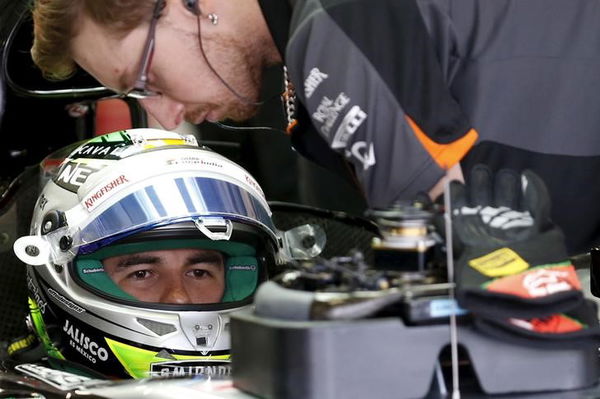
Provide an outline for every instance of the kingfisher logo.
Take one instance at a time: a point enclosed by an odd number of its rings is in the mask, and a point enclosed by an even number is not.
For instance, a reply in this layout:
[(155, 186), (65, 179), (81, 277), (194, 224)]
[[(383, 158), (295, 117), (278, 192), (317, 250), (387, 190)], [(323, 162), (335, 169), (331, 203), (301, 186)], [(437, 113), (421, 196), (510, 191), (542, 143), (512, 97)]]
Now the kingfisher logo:
[(122, 175), (107, 184), (102, 187), (83, 201), (85, 205), (88, 210), (92, 210), (94, 207), (100, 203), (105, 194), (122, 185), (129, 182), (125, 175)]

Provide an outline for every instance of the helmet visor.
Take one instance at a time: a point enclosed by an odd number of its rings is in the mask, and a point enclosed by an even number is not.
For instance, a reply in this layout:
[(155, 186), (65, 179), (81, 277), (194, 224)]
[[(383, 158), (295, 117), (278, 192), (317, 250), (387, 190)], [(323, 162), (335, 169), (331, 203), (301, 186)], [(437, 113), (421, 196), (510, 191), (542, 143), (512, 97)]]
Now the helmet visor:
[[(165, 176), (152, 180), (152, 184), (142, 185), (108, 204), (102, 204), (75, 226), (69, 220), (69, 228), (73, 242), (71, 247), (79, 254), (87, 254), (129, 235), (161, 226), (190, 220), (195, 222), (217, 218), (244, 222), (259, 226), (274, 239), (276, 239), (275, 228), (270, 217), (270, 212), (264, 200), (258, 198), (238, 185), (224, 180), (207, 177), (189, 176)], [(99, 191), (97, 196), (92, 195), (83, 201), (94, 201), (102, 198), (103, 192)], [(222, 237), (217, 239), (227, 239)]]

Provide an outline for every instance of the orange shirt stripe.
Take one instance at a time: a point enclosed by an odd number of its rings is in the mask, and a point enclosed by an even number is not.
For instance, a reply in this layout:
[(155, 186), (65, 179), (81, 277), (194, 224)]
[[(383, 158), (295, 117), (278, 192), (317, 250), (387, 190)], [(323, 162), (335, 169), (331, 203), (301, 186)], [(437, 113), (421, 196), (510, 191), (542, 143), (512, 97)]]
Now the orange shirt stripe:
[(439, 144), (430, 139), (412, 119), (406, 114), (406, 118), (417, 138), (439, 166), (444, 169), (448, 169), (458, 163), (474, 144), (478, 138), (478, 134), (474, 129), (470, 129), (468, 133), (461, 138), (448, 144)]

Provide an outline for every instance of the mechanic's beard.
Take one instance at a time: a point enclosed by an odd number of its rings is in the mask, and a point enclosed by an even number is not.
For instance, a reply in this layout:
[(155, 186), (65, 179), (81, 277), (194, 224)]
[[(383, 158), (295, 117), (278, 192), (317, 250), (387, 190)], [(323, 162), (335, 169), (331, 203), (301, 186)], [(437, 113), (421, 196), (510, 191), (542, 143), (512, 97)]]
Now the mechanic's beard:
[[(185, 116), (185, 120), (194, 120), (207, 110), (217, 110), (223, 119), (227, 119), (239, 122), (245, 121), (256, 115), (260, 106), (256, 104), (259, 100), (262, 78), (263, 64), (258, 52), (251, 46), (247, 46), (232, 38), (218, 37), (214, 39), (205, 36), (204, 49), (208, 60), (219, 75), (230, 87), (229, 89), (220, 81), (222, 97), (217, 104), (203, 104), (187, 110)], [(227, 60), (227, 62), (218, 63), (211, 60)]]

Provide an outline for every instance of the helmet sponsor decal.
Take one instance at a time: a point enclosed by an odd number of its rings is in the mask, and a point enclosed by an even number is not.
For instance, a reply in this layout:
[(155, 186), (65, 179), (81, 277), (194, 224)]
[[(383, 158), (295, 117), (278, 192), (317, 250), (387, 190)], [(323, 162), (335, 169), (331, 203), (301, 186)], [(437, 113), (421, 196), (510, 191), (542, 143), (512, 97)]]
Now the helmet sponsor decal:
[(152, 362), (150, 370), (152, 376), (169, 377), (177, 377), (203, 375), (213, 377), (229, 377), (231, 374), (231, 364), (227, 361), (201, 360), (184, 360), (182, 361), (176, 361), (153, 363)]
[(48, 201), (47, 197), (43, 194), (39, 197), (37, 204), (37, 207), (42, 211), (43, 211), (48, 202)]
[(76, 149), (69, 155), (69, 159), (73, 160), (82, 158), (93, 159), (116, 160), (121, 159), (124, 151), (133, 144), (133, 142), (125, 130), (116, 132), (96, 137), (87, 141), (82, 145)]
[(69, 156), (73, 159), (81, 158), (112, 159), (116, 160), (121, 158), (121, 155), (126, 148), (126, 143), (91, 143), (91, 142), (78, 148)]
[(82, 313), (85, 312), (85, 309), (68, 300), (68, 299), (61, 295), (53, 289), (52, 288), (48, 288), (48, 292), (50, 296), (51, 296), (60, 302), (68, 308), (78, 313)]
[(63, 165), (53, 181), (59, 186), (66, 190), (75, 193), (87, 180), (91, 175), (101, 169), (105, 165), (101, 164), (92, 164), (76, 161), (68, 161)]
[(81, 271), (84, 274), (91, 274), (100, 273), (105, 271), (103, 267), (97, 267), (93, 268), (82, 268)]
[(266, 198), (262, 189), (255, 179), (247, 174), (245, 174), (245, 180), (247, 184), (248, 184), (253, 188), (264, 198)]
[(47, 302), (44, 298), (40, 293), (40, 291), (37, 286), (34, 282), (33, 278), (28, 274), (27, 277), (27, 285), (29, 292), (30, 296), (35, 302), (40, 313), (44, 314), (47, 306)]
[(106, 194), (110, 192), (114, 189), (126, 183), (129, 183), (129, 181), (125, 175), (121, 175), (114, 179), (109, 182), (104, 184), (97, 190), (84, 199), (83, 202), (87, 210), (91, 211), (99, 205)]
[(220, 169), (224, 168), (223, 164), (213, 160), (209, 160), (198, 157), (188, 156), (184, 156), (186, 157), (182, 157), (174, 159), (168, 159), (166, 162), (167, 165), (200, 165), (213, 168)]
[(186, 157), (172, 158), (165, 161), (168, 166), (195, 165), (200, 165), (206, 170), (213, 170), (229, 174), (230, 175), (242, 180), (258, 193), (264, 200), (265, 197), (264, 192), (256, 180), (242, 169), (239, 165), (231, 164), (232, 163), (226, 164), (222, 163), (217, 160), (207, 159), (201, 157), (189, 156), (184, 156)]
[[(114, 355), (129, 374), (135, 378), (146, 378), (155, 375), (191, 375), (185, 373), (191, 373), (202, 374), (202, 372), (209, 373), (213, 373), (210, 375), (230, 375), (231, 371), (218, 366), (229, 365), (229, 361), (230, 357), (229, 353), (208, 352), (208, 356), (204, 357), (196, 355), (184, 355), (162, 349), (163, 350), (149, 350), (121, 342), (106, 337), (106, 341)], [(214, 366), (208, 369), (207, 366)]]
[(73, 152), (69, 157), (73, 159), (80, 158), (88, 158), (118, 160), (150, 149), (167, 146), (179, 146), (184, 145), (198, 147), (197, 141), (193, 135), (184, 136), (177, 133), (154, 129), (133, 129), (126, 131), (120, 131), (96, 137), (90, 140)]
[(103, 168), (109, 164), (127, 157), (155, 148), (169, 146), (198, 146), (194, 136), (183, 136), (176, 133), (153, 129), (134, 129), (129, 131), (121, 131), (99, 136), (87, 141), (72, 152), (60, 167), (59, 171), (53, 179), (56, 184), (67, 190), (75, 193), (85, 182), (89, 176)]
[(50, 368), (35, 364), (26, 363), (15, 366), (15, 370), (32, 377), (49, 385), (62, 391), (68, 391), (77, 389), (88, 388), (92, 385), (100, 385), (110, 383), (107, 381), (97, 380), (71, 373)]
[(232, 265), (227, 269), (230, 271), (236, 270), (243, 271), (255, 271), (257, 270), (257, 266), (255, 265)]
[(107, 349), (101, 346), (76, 326), (67, 318), (63, 327), (63, 331), (70, 337), (69, 345), (73, 348), (89, 361), (95, 364), (99, 360), (104, 362), (108, 360), (109, 356)]

